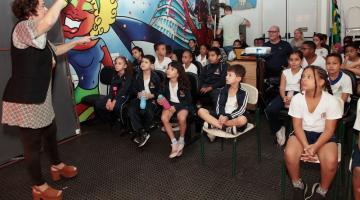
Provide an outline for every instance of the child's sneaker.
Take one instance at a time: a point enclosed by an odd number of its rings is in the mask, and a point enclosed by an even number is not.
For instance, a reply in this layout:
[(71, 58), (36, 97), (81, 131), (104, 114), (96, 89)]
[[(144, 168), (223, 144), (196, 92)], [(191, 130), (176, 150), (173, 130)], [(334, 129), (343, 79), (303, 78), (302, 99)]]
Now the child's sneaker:
[(178, 152), (178, 146), (180, 146), (176, 143), (177, 144), (171, 144), (172, 149), (171, 152), (169, 156), (169, 158), (175, 158), (177, 156)]
[(326, 196), (324, 196), (321, 194), (317, 192), (317, 190), (320, 186), (320, 184), (319, 183), (315, 183), (315, 185), (314, 183), (311, 190), (311, 194), (307, 197), (306, 196), (305, 200), (322, 200), (326, 199)]
[(293, 187), (293, 200), (304, 200), (305, 198), (306, 193), (307, 193), (308, 188), (306, 183), (302, 183), (304, 184), (304, 188), (303, 189), (295, 187)]
[(185, 143), (184, 145), (184, 143), (180, 143), (178, 144), (177, 155), (178, 157), (182, 155)]
[(283, 146), (285, 143), (286, 138), (285, 133), (286, 131), (284, 126), (282, 126), (276, 133), (277, 143), (281, 146)]
[(141, 138), (139, 143), (138, 147), (140, 147), (144, 146), (150, 137), (150, 134), (147, 132), (146, 132), (142, 134), (140, 138)]

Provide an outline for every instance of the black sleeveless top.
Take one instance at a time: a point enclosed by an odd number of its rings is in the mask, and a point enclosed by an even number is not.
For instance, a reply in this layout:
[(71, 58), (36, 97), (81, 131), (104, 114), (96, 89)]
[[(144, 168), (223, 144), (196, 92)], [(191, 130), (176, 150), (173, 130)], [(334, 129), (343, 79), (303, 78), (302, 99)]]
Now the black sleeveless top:
[(3, 97), (3, 101), (18, 103), (29, 104), (39, 104), (45, 102), (46, 95), (50, 82), (52, 70), (52, 57), (54, 56), (56, 60), (55, 54), (50, 46), (51, 45), (47, 42), (44, 49), (38, 49), (30, 46), (25, 49), (20, 49), (15, 47), (12, 40), (11, 48), (12, 74), (6, 86), (5, 91)]

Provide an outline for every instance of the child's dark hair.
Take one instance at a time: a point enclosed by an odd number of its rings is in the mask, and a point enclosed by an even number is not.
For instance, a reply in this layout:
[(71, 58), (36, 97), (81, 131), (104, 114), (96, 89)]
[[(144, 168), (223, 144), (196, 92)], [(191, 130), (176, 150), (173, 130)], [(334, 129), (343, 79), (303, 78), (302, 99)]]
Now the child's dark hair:
[(301, 60), (303, 59), (303, 55), (302, 51), (298, 50), (294, 50), (296, 51), (293, 51), (289, 54), (288, 59), (290, 59), (290, 56), (296, 54), (294, 55), (298, 55)]
[(342, 56), (340, 54), (336, 53), (331, 53), (326, 56), (326, 60), (331, 57), (337, 58), (341, 65), (343, 61), (342, 58)]
[(194, 45), (197, 45), (197, 43), (195, 39), (190, 39), (189, 42), (192, 41), (196, 44)]
[(236, 76), (243, 78), (244, 78), (244, 77), (246, 73), (246, 71), (243, 65), (237, 64), (233, 64), (235, 65), (231, 65), (227, 68), (227, 72), (234, 72)]
[(143, 49), (138, 46), (134, 46), (132, 49), (132, 50), (136, 50), (140, 52), (142, 58), (144, 56)]
[(201, 44), (200, 47), (204, 46), (207, 50), (210, 48), (208, 44)]
[(213, 52), (217, 53), (215, 54), (219, 56), (221, 55), (221, 51), (220, 50), (218, 47), (211, 47), (208, 51), (208, 53)]
[(172, 47), (170, 45), (166, 45), (166, 55), (173, 53)]
[(125, 69), (125, 74), (127, 74), (131, 76), (133, 75), (133, 70), (132, 63), (124, 56), (118, 56), (114, 59), (114, 63), (115, 62), (119, 59), (123, 60), (127, 66)]
[(238, 39), (236, 39), (235, 41), (234, 39), (233, 45), (233, 47), (235, 43), (238, 42), (241, 46), (242, 42)]
[(220, 39), (216, 38), (212, 40), (211, 44), (214, 42), (218, 42), (220, 46), (222, 45)]
[(304, 40), (303, 45), (307, 45), (309, 47), (314, 50), (316, 49), (316, 44), (312, 41), (305, 41)]
[(145, 55), (144, 54), (143, 59), (148, 59), (152, 65), (153, 64), (155, 63), (155, 57), (151, 55)]
[(157, 51), (158, 47), (162, 45), (164, 45), (166, 48), (166, 44), (164, 43), (155, 43), (154, 46), (154, 51)]
[(179, 76), (178, 77), (178, 82), (179, 88), (185, 90), (189, 90), (191, 88), (189, 80), (187, 75), (183, 66), (180, 62), (177, 61), (173, 61), (167, 65), (169, 66), (167, 67), (171, 67), (176, 68)]
[[(313, 96), (314, 98), (317, 92), (317, 85), (316, 74), (317, 73), (319, 77), (320, 78), (324, 80), (325, 82), (324, 86), (328, 93), (330, 93), (332, 96), (333, 94), (326, 70), (318, 66), (312, 65), (308, 65), (310, 66), (305, 67), (302, 73), (302, 77), (301, 75), (302, 78), (304, 73), (307, 69), (311, 69), (313, 72), (314, 79), (315, 83), (315, 89), (314, 96)], [(300, 89), (301, 87), (301, 80), (300, 82)], [(316, 71), (316, 73), (314, 72)]]
[(345, 50), (350, 47), (351, 48), (355, 48), (353, 49), (359, 50), (359, 45), (355, 44), (357, 43), (351, 42), (347, 44), (344, 48), (344, 50)]
[(182, 56), (184, 53), (188, 53), (192, 58), (192, 52), (190, 50), (186, 49), (182, 52)]

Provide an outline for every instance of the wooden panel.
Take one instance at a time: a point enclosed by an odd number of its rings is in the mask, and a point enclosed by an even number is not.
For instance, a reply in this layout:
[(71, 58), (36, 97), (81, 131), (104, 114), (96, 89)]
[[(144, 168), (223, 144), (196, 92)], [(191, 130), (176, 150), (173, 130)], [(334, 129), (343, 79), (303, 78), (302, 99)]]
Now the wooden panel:
[(230, 66), (231, 65), (239, 64), (243, 65), (246, 71), (246, 74), (242, 82), (247, 83), (255, 87), (257, 87), (257, 80), (256, 71), (257, 65), (256, 61), (252, 60), (236, 60), (234, 61), (228, 62)]

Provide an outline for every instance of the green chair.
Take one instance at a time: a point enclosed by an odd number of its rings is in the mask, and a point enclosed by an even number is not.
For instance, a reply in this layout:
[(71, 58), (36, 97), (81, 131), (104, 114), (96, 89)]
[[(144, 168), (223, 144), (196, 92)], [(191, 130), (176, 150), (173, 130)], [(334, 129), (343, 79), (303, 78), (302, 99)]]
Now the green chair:
[(245, 83), (241, 83), (241, 87), (248, 92), (248, 111), (250, 106), (255, 107), (255, 124), (249, 123), (248, 122), (247, 127), (243, 132), (239, 132), (235, 134), (230, 134), (218, 129), (211, 129), (205, 128), (208, 126), (203, 126), (201, 133), (201, 146), (200, 144), (201, 150), (201, 161), (203, 165), (205, 163), (204, 136), (205, 133), (213, 135), (217, 137), (222, 138), (222, 140), (221, 147), (223, 151), (223, 139), (233, 139), (232, 152), (232, 173), (233, 177), (236, 173), (237, 155), (237, 143), (238, 137), (248, 132), (254, 128), (256, 129), (257, 146), (258, 154), (258, 160), (260, 163), (261, 159), (261, 149), (260, 134), (259, 129), (260, 121), (259, 117), (260, 113), (258, 106), (257, 108), (258, 95), (258, 91), (255, 87)]

